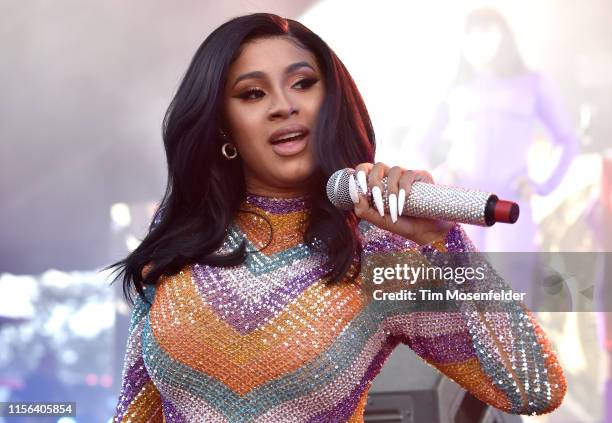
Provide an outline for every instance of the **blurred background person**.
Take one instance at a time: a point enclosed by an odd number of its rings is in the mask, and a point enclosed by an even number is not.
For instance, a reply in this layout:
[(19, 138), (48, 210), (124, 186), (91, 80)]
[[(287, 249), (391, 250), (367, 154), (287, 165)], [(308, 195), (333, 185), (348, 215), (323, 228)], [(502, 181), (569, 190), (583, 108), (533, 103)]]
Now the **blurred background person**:
[[(539, 73), (528, 69), (522, 59), (509, 24), (497, 10), (490, 8), (479, 8), (469, 13), (465, 21), (462, 51), (457, 73), (444, 101), (440, 104), (422, 141), (422, 151), (432, 165), (440, 164), (440, 182), (493, 192), (501, 198), (519, 201), (521, 209), (519, 221), (514, 225), (497, 225), (493, 228), (468, 227), (469, 234), (484, 251), (537, 251), (535, 236), (537, 228), (532, 215), (530, 200), (533, 194), (544, 196), (552, 192), (560, 183), (578, 149), (578, 141), (562, 102), (551, 82)], [(528, 175), (528, 154), (538, 122), (546, 129), (552, 141), (562, 149), (560, 160), (544, 182), (536, 182)]]

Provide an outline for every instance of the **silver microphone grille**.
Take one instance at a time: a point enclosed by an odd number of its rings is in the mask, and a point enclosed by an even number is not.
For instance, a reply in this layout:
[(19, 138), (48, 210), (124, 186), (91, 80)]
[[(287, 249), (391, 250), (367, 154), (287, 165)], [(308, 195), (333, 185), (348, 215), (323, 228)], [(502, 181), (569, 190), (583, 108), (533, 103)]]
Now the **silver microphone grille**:
[(349, 176), (355, 171), (350, 168), (346, 168), (337, 171), (333, 174), (332, 174), (328, 180), (326, 188), (327, 195), (331, 203), (338, 208), (342, 210), (350, 210), (354, 209), (354, 204), (350, 198), (349, 189)]

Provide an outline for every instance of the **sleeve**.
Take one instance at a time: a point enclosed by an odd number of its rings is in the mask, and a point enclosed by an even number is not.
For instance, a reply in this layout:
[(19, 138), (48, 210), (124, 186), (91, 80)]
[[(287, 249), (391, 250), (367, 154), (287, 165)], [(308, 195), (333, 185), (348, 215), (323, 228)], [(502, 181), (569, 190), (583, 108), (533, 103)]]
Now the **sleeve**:
[(536, 84), (536, 111), (539, 119), (547, 130), (551, 137), (553, 142), (562, 148), (561, 155), (559, 162), (547, 180), (536, 185), (536, 190), (539, 195), (546, 195), (553, 191), (560, 183), (579, 149), (579, 141), (570, 119), (566, 110), (562, 99), (552, 82), (548, 79), (538, 75)]
[[(141, 422), (160, 423), (164, 422), (161, 397), (159, 392), (153, 383), (145, 366), (142, 351), (142, 332), (148, 313), (150, 305), (143, 301), (140, 296), (136, 295), (130, 321), (126, 352), (123, 366), (121, 390), (113, 419), (113, 422)], [(145, 294), (150, 304), (154, 296), (155, 287), (151, 286), (145, 286)]]
[[(538, 415), (551, 412), (561, 404), (566, 391), (566, 380), (549, 341), (533, 315), (522, 303), (512, 303), (508, 309), (489, 311), (480, 310), (477, 301), (463, 300), (455, 302), (455, 307), (445, 307), (442, 311), (430, 308), (416, 310), (406, 305), (406, 301), (391, 301), (382, 305), (384, 316), (383, 327), (389, 337), (389, 342), (401, 342), (407, 345), (426, 362), (456, 382), (483, 402), (509, 413)], [(419, 246), (411, 241), (379, 229), (373, 231), (386, 233), (381, 237), (371, 237), (363, 252), (385, 254), (410, 250), (412, 254), (432, 265), (448, 264), (448, 253), (471, 253), (451, 260), (453, 266), (465, 265), (465, 256), (474, 264), (483, 265), (471, 257), (482, 257), (476, 250), (460, 225), (455, 225), (444, 240), (425, 246)], [(487, 286), (478, 288), (478, 292), (511, 288), (488, 266), (484, 280), (476, 282)], [(446, 288), (469, 291), (469, 284), (450, 281)], [(395, 254), (396, 260), (412, 260), (409, 255)], [(415, 260), (412, 265), (420, 266)], [(385, 258), (387, 264), (392, 262)]]

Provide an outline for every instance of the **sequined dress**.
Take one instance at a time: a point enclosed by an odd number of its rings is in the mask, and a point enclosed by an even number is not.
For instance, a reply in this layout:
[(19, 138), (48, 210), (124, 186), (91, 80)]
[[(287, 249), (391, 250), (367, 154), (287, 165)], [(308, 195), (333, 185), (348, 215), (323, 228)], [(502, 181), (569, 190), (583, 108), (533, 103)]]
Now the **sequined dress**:
[[(566, 391), (565, 377), (548, 340), (529, 310), (519, 308), (497, 317), (467, 312), (410, 312), (400, 306), (386, 308), (365, 299), (361, 288), (362, 274), (352, 282), (344, 281), (327, 285), (323, 281), (325, 256), (305, 246), (302, 236), (309, 213), (308, 198), (279, 199), (248, 194), (241, 208), (265, 216), (273, 227), (272, 241), (268, 224), (253, 213), (237, 213), (218, 252), (231, 251), (245, 238), (250, 252), (244, 264), (223, 269), (194, 263), (173, 276), (161, 278), (156, 286), (145, 289), (150, 306), (138, 297), (133, 308), (123, 371), (122, 385), (114, 418), (116, 422), (205, 422), (209, 423), (276, 422), (362, 422), (369, 385), (399, 342), (410, 346), (420, 357), (484, 401), (507, 412), (526, 414), (550, 412), (559, 406)], [(442, 242), (421, 246), (363, 221), (359, 225), (363, 245), (362, 262), (377, 255), (409, 250), (424, 254), (436, 254), (442, 251), (474, 251), (474, 247), (458, 224)]]

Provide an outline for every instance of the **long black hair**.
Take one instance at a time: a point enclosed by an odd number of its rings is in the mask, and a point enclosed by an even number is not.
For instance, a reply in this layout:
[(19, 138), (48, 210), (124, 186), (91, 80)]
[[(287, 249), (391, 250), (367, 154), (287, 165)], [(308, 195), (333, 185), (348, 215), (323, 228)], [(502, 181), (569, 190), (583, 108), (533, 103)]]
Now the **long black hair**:
[(155, 285), (162, 275), (174, 275), (186, 265), (196, 262), (216, 266), (233, 266), (244, 262), (247, 253), (244, 241), (235, 251), (225, 255), (214, 254), (223, 241), (228, 226), (246, 196), (244, 176), (240, 159), (226, 161), (221, 154), (222, 102), (229, 67), (239, 54), (244, 44), (258, 38), (285, 37), (313, 53), (323, 74), (326, 90), (313, 133), (314, 151), (316, 167), (312, 185), (310, 218), (303, 240), (311, 248), (323, 248), (328, 256), (326, 277), (329, 282), (355, 277), (360, 268), (359, 256), (362, 248), (357, 227), (358, 220), (353, 212), (338, 211), (327, 199), (325, 189), (327, 178), (336, 170), (374, 161), (375, 139), (371, 121), (362, 98), (344, 65), (322, 39), (299, 22), (272, 14), (257, 13), (232, 19), (214, 30), (198, 48), (166, 113), (163, 122), (163, 136), (168, 168), (167, 187), (157, 213), (157, 220), (139, 246), (125, 258), (109, 266), (122, 275), (124, 296), (132, 303), (132, 288), (145, 300), (143, 284)]
[[(464, 30), (465, 34), (475, 27), (484, 28), (488, 28), (495, 25), (500, 31), (501, 39), (496, 55), (492, 61), (491, 68), (496, 75), (508, 78), (528, 71), (521, 56), (513, 33), (505, 17), (498, 10), (488, 7), (482, 7), (472, 11), (465, 17)], [(462, 54), (459, 64), (456, 76), (453, 83), (453, 87), (469, 81), (475, 73), (473, 68)]]

